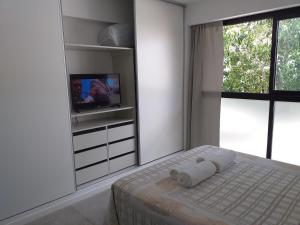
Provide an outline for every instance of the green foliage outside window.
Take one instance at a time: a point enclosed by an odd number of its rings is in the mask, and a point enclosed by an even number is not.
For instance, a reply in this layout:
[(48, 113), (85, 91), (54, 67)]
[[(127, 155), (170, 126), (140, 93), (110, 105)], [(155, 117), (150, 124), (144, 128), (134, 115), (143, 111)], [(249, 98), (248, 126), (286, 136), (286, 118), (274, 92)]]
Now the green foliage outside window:
[(283, 20), (279, 22), (278, 35), (277, 60), (277, 72), (275, 81), (275, 85), (277, 90), (295, 91), (300, 91), (300, 18), (295, 18), (291, 19)]
[(262, 20), (258, 21), (248, 22), (235, 25), (224, 26), (224, 70), (223, 91), (230, 92), (261, 93), (268, 93), (270, 70), (271, 42), (272, 44), (272, 20)]

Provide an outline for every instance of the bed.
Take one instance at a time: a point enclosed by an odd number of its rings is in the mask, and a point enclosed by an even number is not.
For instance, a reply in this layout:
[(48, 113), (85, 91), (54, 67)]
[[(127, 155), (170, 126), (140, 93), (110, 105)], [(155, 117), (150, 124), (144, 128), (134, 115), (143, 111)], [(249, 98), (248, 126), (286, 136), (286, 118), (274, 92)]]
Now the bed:
[(110, 215), (110, 225), (251, 225), (257, 224), (270, 225), (300, 225), (300, 167), (295, 166), (244, 154), (238, 153), (233, 165), (221, 173), (217, 174), (193, 188), (185, 188), (178, 185), (176, 181), (169, 177), (169, 170), (176, 165), (185, 162), (196, 160), (200, 153), (213, 150), (218, 152), (218, 148), (211, 146), (201, 146), (168, 159), (150, 167), (134, 173), (119, 180), (113, 184)]

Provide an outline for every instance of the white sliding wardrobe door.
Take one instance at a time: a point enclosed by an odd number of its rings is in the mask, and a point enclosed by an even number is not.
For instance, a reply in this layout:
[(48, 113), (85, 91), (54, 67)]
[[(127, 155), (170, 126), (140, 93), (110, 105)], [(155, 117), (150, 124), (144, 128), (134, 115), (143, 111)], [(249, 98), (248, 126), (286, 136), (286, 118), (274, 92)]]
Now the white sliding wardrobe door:
[(158, 0), (135, 0), (136, 35), (137, 63), (138, 98), (139, 108), (139, 119), (140, 163), (144, 164), (183, 149), (183, 28), (183, 7), (173, 4)]
[(69, 194), (74, 191), (74, 179), (71, 138), (67, 83), (65, 71), (62, 32), (60, 13), (60, 0), (0, 0), (0, 7), (0, 179), (0, 220)]

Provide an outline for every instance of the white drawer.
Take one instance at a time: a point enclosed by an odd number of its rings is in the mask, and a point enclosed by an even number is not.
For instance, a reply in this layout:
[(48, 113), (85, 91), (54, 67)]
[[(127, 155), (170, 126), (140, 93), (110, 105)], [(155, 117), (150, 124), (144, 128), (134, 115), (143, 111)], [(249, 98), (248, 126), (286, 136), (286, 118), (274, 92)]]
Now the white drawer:
[(96, 179), (106, 175), (108, 174), (108, 164), (107, 162), (103, 162), (105, 163), (98, 164), (94, 166), (88, 167), (88, 168), (77, 171), (76, 172), (76, 177), (77, 185), (80, 185), (85, 183)]
[(107, 147), (105, 146), (103, 147), (101, 147), (87, 151), (75, 154), (75, 168), (77, 169), (88, 165), (102, 161), (107, 159)]
[(130, 125), (121, 126), (113, 128), (108, 129), (108, 142), (111, 142), (126, 138), (131, 137), (133, 137), (135, 135), (134, 132), (134, 124), (128, 124)]
[(135, 138), (124, 141), (112, 144), (109, 145), (109, 156), (110, 158), (113, 157), (124, 154), (125, 153), (130, 152), (135, 150)]
[(131, 154), (126, 155), (122, 157), (117, 158), (112, 160), (110, 160), (110, 173), (112, 173), (128, 167), (136, 164), (136, 155), (135, 153), (131, 153)]
[(75, 136), (73, 138), (74, 151), (76, 152), (76, 151), (92, 147), (104, 144), (106, 144), (107, 140), (107, 135), (106, 130), (103, 130), (99, 131), (83, 134)]

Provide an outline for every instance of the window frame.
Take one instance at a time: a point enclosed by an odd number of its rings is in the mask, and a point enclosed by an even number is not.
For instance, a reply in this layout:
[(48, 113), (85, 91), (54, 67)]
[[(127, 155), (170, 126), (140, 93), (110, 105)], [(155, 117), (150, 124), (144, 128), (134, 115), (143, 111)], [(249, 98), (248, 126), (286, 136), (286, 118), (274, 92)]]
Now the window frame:
[(234, 25), (247, 22), (251, 22), (260, 20), (269, 19), (273, 20), (272, 34), (271, 55), (270, 66), (269, 89), (269, 93), (256, 93), (226, 92), (222, 92), (222, 98), (244, 99), (253, 100), (262, 100), (270, 102), (269, 107), (268, 135), (267, 136), (268, 140), (267, 141), (266, 158), (271, 159), (272, 157), (273, 128), (274, 124), (275, 102), (279, 101), (288, 102), (300, 102), (300, 91), (291, 91), (275, 90), (275, 84), (277, 51), (278, 30), (279, 22), (282, 20), (296, 18), (300, 17), (300, 6), (291, 8), (253, 15), (231, 19), (225, 20), (223, 22), (223, 26)]

